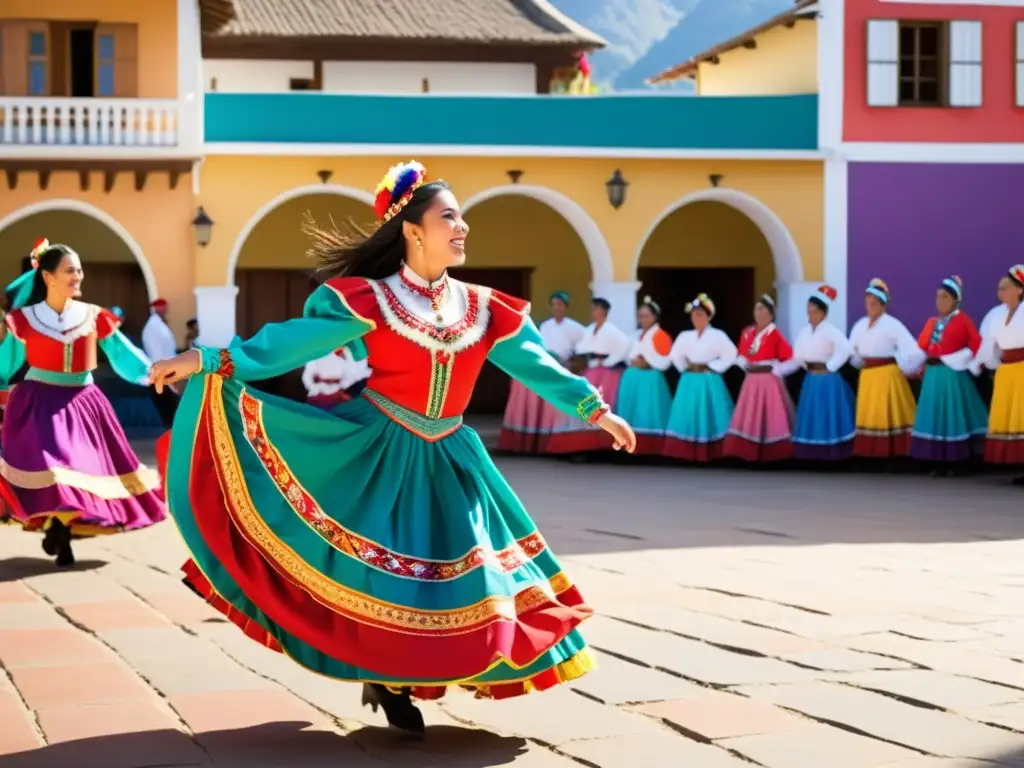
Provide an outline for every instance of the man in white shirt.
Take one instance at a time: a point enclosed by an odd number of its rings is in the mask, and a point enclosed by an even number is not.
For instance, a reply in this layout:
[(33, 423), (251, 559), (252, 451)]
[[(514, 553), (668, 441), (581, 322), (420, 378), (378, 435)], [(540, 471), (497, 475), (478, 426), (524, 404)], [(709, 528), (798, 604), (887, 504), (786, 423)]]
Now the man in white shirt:
[[(168, 310), (168, 301), (158, 298), (150, 304), (151, 313), (142, 333), (142, 343), (144, 352), (152, 363), (172, 358), (178, 353), (176, 340), (166, 321)], [(166, 426), (171, 424), (178, 404), (178, 394), (166, 389), (162, 395), (156, 395), (152, 389), (155, 404)]]

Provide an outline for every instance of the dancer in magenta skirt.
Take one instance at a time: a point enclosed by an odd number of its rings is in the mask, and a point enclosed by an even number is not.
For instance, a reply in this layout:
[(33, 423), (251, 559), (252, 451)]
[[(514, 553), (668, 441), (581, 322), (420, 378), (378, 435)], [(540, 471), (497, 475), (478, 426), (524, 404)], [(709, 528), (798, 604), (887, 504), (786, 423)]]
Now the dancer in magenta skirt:
[(97, 346), (103, 350), (115, 371), (127, 381), (146, 384), (149, 362), (118, 330), (119, 320), (109, 311), (78, 300), (84, 275), (79, 256), (67, 245), (52, 245), (42, 239), (33, 250), (34, 269), (7, 288), (16, 298), (5, 320), (8, 350), (0, 379), (6, 379), (28, 359), (29, 371), (11, 394), (4, 414), (2, 441), (6, 449), (0, 463), (0, 474), (13, 490), (19, 506), (9, 516), (29, 531), (45, 531), (42, 549), (62, 567), (74, 564), (71, 538), (143, 528), (165, 518), (166, 508), (156, 472), (141, 466), (115, 416), (110, 402), (92, 382), (92, 372), (97, 366)]

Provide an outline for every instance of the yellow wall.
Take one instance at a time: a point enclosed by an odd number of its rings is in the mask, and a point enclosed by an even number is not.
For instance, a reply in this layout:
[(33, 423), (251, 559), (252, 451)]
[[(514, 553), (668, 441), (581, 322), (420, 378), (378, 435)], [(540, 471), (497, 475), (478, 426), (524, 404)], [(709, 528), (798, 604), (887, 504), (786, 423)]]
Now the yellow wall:
[[(194, 296), (196, 255), (195, 236), (191, 221), (194, 214), (194, 202), (189, 175), (182, 175), (176, 190), (169, 190), (166, 174), (152, 173), (143, 192), (135, 192), (132, 174), (120, 174), (111, 193), (103, 193), (103, 173), (92, 173), (88, 192), (80, 190), (78, 173), (54, 171), (46, 191), (40, 190), (34, 173), (21, 173), (17, 189), (4, 189), (0, 199), (0, 221), (28, 205), (43, 202), (54, 204), (59, 210), (59, 200), (70, 199), (85, 202), (105, 212), (123, 226), (138, 244), (154, 274), (160, 296), (171, 302), (177, 317), (191, 317), (195, 312)], [(5, 253), (0, 261), (0, 269), (6, 275), (17, 269), (17, 263), (38, 237), (46, 237), (57, 243), (59, 237), (82, 253), (86, 269), (94, 247), (98, 262), (112, 262), (124, 258), (124, 250), (109, 248), (109, 235), (101, 235), (102, 225), (80, 219), (37, 218), (35, 226), (13, 224), (0, 231), (0, 242), (7, 243), (6, 233), (14, 230), (16, 257), (12, 258)], [(41, 222), (52, 221), (71, 230), (64, 234), (32, 231)]]
[[(777, 215), (793, 237), (803, 259), (805, 280), (821, 280), (823, 227), (822, 220), (823, 171), (820, 161), (648, 160), (517, 158), (513, 166), (524, 171), (520, 184), (542, 186), (561, 193), (582, 206), (601, 229), (613, 255), (615, 280), (634, 280), (637, 253), (653, 221), (681, 197), (710, 188), (709, 175), (722, 175), (721, 186), (742, 191), (760, 200)], [(201, 169), (201, 203), (216, 222), (210, 246), (202, 250), (195, 266), (198, 285), (224, 285), (228, 278), (228, 258), (243, 227), (263, 206), (287, 190), (318, 183), (317, 170), (334, 169), (332, 183), (372, 191), (383, 172), (399, 158), (362, 157), (332, 158), (322, 157), (266, 158), (209, 156)], [(432, 177), (444, 177), (463, 201), (488, 189), (509, 184), (506, 170), (513, 165), (507, 158), (421, 158)], [(626, 203), (617, 211), (608, 204), (605, 182), (617, 167), (630, 183)], [(532, 226), (532, 219), (508, 216), (506, 221), (496, 223), (507, 237)], [(469, 252), (471, 261), (488, 259), (471, 235)], [(510, 205), (508, 198), (499, 205)]]
[(3, 0), (0, 4), (0, 20), (12, 19), (63, 21), (89, 21), (107, 23), (134, 23), (138, 25), (138, 98), (177, 98), (177, 3), (173, 0), (139, 0), (133, 3), (121, 0)]
[(800, 20), (791, 28), (780, 26), (769, 30), (756, 38), (757, 47), (753, 50), (740, 47), (720, 55), (718, 64), (703, 62), (698, 66), (698, 94), (710, 96), (806, 94), (817, 93), (817, 33), (815, 20)]
[(672, 214), (662, 222), (644, 247), (640, 263), (641, 267), (729, 268), (734, 267), (754, 267), (755, 294), (774, 293), (773, 286), (775, 272), (771, 250), (767, 241), (756, 225), (742, 213), (723, 203), (705, 201), (686, 205)]

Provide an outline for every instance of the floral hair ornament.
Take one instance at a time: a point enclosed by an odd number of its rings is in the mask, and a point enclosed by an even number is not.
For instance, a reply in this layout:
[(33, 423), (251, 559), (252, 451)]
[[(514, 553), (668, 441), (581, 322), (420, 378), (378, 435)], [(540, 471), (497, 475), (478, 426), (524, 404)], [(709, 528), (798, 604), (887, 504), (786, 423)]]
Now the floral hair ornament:
[(386, 223), (399, 213), (408, 203), (417, 189), (425, 183), (426, 171), (423, 165), (415, 160), (407, 163), (401, 163), (391, 167), (377, 186), (375, 191), (374, 210), (378, 219)]
[(701, 309), (707, 313), (710, 319), (715, 315), (715, 305), (709, 296), (705, 293), (700, 293), (697, 297), (686, 305), (685, 309), (687, 313), (691, 312), (696, 309)]
[(42, 238), (37, 240), (29, 254), (30, 255), (31, 265), (33, 270), (38, 269), (39, 257), (50, 248), (50, 244), (47, 238)]
[(883, 305), (887, 305), (890, 297), (890, 290), (886, 283), (881, 278), (872, 278), (865, 292), (865, 293), (873, 296), (879, 300)]
[(1014, 282), (1023, 287), (1024, 287), (1024, 264), (1017, 264), (1010, 268), (1007, 274)]
[(829, 285), (820, 285), (810, 298), (817, 301), (823, 305), (826, 309), (830, 308), (837, 299), (838, 295), (838, 291), (833, 287)]

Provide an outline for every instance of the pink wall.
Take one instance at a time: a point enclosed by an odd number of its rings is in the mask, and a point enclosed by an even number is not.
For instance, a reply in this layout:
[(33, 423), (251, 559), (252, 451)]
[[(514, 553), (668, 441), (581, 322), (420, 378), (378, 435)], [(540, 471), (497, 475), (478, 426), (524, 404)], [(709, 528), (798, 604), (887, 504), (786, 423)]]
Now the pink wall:
[[(872, 142), (946, 142), (950, 143), (1019, 142), (1024, 136), (1024, 109), (1015, 106), (1015, 22), (1024, 20), (1024, 8), (959, 5), (924, 5), (863, 0), (848, 0), (845, 4), (845, 49), (844, 140)], [(866, 78), (867, 23), (869, 19), (946, 20), (982, 20), (983, 62), (983, 106), (978, 108), (867, 107)]]

